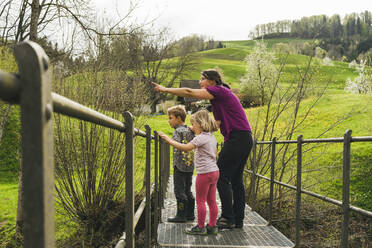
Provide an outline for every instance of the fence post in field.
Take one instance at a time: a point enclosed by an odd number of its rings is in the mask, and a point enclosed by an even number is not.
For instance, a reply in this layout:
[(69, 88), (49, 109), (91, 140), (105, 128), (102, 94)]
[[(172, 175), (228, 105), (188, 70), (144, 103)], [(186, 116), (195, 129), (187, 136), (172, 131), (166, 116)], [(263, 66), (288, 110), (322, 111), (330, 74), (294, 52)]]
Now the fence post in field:
[(347, 248), (348, 246), (349, 230), (348, 231), (349, 221), (350, 195), (350, 163), (351, 141), (351, 135), (352, 131), (351, 130), (347, 130), (344, 135), (343, 156), (343, 190), (342, 199), (343, 219), (342, 226), (341, 243), (341, 247), (343, 248)]
[(254, 138), (253, 143), (253, 157), (251, 167), (252, 172), (251, 187), (251, 208), (253, 212), (255, 209), (255, 201), (256, 195), (255, 197), (256, 173), (256, 166), (257, 168), (256, 161), (256, 153), (257, 149), (256, 144), (257, 146), (257, 142)]
[(271, 170), (270, 189), (270, 197), (269, 216), (269, 224), (272, 224), (273, 206), (274, 190), (275, 169), (275, 156), (276, 150), (275, 152), (276, 144), (276, 137), (274, 137), (272, 143), (271, 166)]
[(20, 102), (21, 111), (22, 159), (23, 196), (22, 204), (23, 214), (23, 247), (55, 247), (54, 228), (54, 191), (53, 132), (52, 118), (53, 114), (53, 106), (51, 92), (51, 81), (49, 64), (49, 60), (43, 49), (36, 43), (29, 41), (18, 44), (15, 49), (15, 55), (18, 65), (21, 85)]
[(126, 238), (125, 243), (127, 248), (133, 248), (134, 246), (134, 186), (134, 136), (133, 117), (130, 112), (126, 111), (123, 115), (125, 120), (125, 210), (125, 228)]
[(302, 148), (303, 136), (299, 135), (297, 139), (297, 166), (296, 187), (296, 216), (295, 220), (296, 238), (296, 247), (299, 248), (300, 246), (300, 233), (301, 213), (301, 208), (302, 178)]
[(145, 125), (146, 133), (146, 169), (145, 173), (146, 189), (146, 207), (145, 220), (146, 218), (145, 225), (145, 238), (146, 236), (145, 242), (145, 246), (146, 248), (150, 248), (152, 239), (151, 238), (151, 128), (147, 125)]

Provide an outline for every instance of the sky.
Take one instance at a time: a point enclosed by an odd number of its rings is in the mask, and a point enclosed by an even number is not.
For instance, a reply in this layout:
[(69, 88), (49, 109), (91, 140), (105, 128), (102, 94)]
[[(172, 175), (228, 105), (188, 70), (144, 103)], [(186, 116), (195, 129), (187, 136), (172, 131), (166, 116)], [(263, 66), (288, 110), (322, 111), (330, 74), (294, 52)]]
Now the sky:
[[(131, 14), (134, 21), (145, 22), (150, 21), (155, 19), (155, 27), (169, 27), (176, 38), (180, 38), (192, 34), (204, 35), (215, 40), (247, 40), (249, 33), (258, 24), (262, 24), (284, 20), (294, 20), (306, 16), (319, 15), (324, 14), (331, 17), (334, 14), (339, 14), (342, 18), (346, 15), (354, 12), (359, 13), (366, 10), (372, 11), (372, 0), (353, 0), (351, 1), (341, 0), (257, 0), (253, 1), (249, 0), (139, 0), (137, 9)], [(92, 2), (97, 9), (97, 14), (104, 13), (112, 18), (118, 18), (117, 13), (126, 14), (129, 7), (128, 0), (92, 0)]]

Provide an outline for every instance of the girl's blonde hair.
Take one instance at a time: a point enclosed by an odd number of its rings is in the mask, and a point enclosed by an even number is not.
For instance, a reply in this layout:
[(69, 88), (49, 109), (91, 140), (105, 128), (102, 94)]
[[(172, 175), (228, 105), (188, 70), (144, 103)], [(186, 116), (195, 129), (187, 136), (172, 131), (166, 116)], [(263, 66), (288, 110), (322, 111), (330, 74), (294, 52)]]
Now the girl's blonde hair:
[(217, 124), (214, 119), (210, 116), (208, 111), (203, 109), (195, 113), (190, 116), (190, 121), (193, 123), (195, 123), (200, 126), (201, 130), (205, 132), (214, 132), (218, 130), (218, 128)]

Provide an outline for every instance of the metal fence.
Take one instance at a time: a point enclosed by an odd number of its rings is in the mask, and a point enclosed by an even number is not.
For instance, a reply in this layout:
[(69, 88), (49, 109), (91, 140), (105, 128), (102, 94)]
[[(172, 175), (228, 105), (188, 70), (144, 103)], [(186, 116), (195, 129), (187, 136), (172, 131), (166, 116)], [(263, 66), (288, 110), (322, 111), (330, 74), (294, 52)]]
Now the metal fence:
[[(128, 111), (123, 114), (125, 123), (112, 118), (75, 102), (58, 94), (51, 92), (51, 76), (48, 57), (40, 46), (30, 41), (17, 44), (15, 50), (15, 56), (19, 70), (19, 74), (13, 74), (0, 71), (0, 98), (10, 103), (19, 104), (21, 109), (22, 157), (22, 173), (24, 194), (22, 203), (23, 213), (23, 247), (55, 247), (54, 214), (54, 180), (53, 121), (52, 116), (54, 112), (87, 121), (125, 133), (125, 207), (125, 232), (115, 247), (135, 247), (134, 230), (141, 216), (145, 210), (145, 247), (151, 247), (152, 233), (156, 233), (158, 224), (161, 217), (161, 208), (164, 203), (164, 196), (169, 176), (170, 150), (169, 145), (159, 139), (156, 131), (152, 136), (150, 127), (146, 126), (146, 132), (136, 129), (133, 125), (133, 116)], [(145, 172), (146, 196), (135, 213), (134, 202), (134, 139), (135, 135), (146, 138), (146, 167)], [(151, 148), (153, 144), (154, 150), (154, 183), (151, 185)], [(154, 211), (154, 223), (150, 222)], [(151, 206), (152, 198), (155, 206)]]
[[(274, 195), (274, 184), (276, 184), (296, 191), (296, 208), (295, 219), (296, 239), (295, 241), (296, 247), (300, 247), (300, 231), (301, 209), (301, 195), (306, 194), (324, 201), (341, 207), (343, 212), (343, 220), (341, 230), (341, 236), (340, 247), (344, 248), (348, 248), (349, 232), (349, 219), (350, 211), (354, 211), (369, 217), (372, 217), (372, 212), (350, 205), (350, 164), (351, 142), (363, 142), (372, 141), (372, 136), (358, 137), (351, 137), (352, 130), (347, 130), (342, 138), (307, 139), (303, 139), (302, 135), (298, 136), (297, 140), (288, 140), (280, 141), (275, 138), (271, 141), (254, 141), (254, 145), (253, 145), (251, 170), (247, 170), (245, 171), (251, 174), (251, 195), (250, 204), (253, 210), (255, 209), (255, 205), (256, 195), (255, 196), (256, 179), (260, 178), (270, 182), (269, 203), (269, 224), (272, 223)], [(302, 153), (303, 144), (307, 143), (343, 143), (343, 173), (342, 196), (342, 201), (340, 201), (306, 190), (302, 188), (302, 170), (303, 152)], [(275, 180), (276, 144), (297, 144), (297, 165), (296, 186), (291, 185)], [(270, 178), (260, 174), (257, 174), (256, 156), (257, 150), (257, 145), (271, 145), (271, 151)]]

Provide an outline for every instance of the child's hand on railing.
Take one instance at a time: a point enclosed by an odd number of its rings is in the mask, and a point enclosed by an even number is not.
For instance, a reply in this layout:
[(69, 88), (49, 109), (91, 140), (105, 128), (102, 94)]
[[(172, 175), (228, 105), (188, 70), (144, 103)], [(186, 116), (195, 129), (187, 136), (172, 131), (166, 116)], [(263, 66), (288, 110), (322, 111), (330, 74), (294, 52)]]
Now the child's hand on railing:
[(158, 135), (165, 141), (168, 143), (170, 143), (168, 142), (172, 139), (171, 138), (167, 136), (167, 135), (160, 131), (158, 131)]

